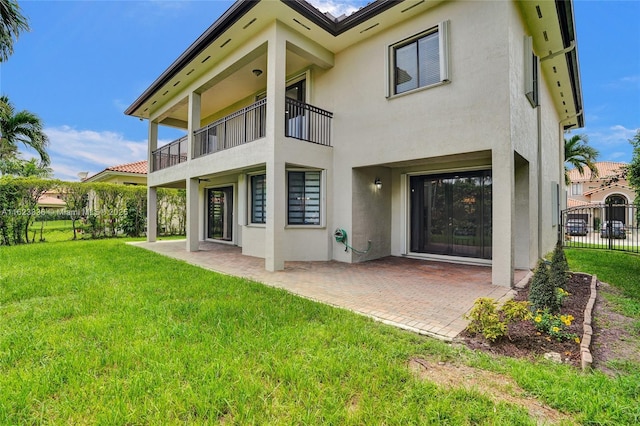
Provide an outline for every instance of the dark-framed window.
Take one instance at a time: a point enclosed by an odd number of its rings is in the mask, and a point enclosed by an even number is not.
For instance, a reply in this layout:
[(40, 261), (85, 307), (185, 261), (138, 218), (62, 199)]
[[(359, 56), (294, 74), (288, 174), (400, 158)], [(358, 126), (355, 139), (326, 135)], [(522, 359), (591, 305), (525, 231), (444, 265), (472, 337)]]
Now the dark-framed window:
[(251, 206), (251, 223), (264, 224), (266, 223), (266, 177), (265, 173), (260, 175), (254, 175), (250, 176)]
[(320, 225), (321, 214), (321, 171), (288, 171), (288, 203), (287, 208), (289, 225)]
[(415, 36), (391, 46), (392, 76), (392, 87), (391, 94), (394, 95), (448, 81), (447, 52), (446, 48), (448, 27), (447, 20), (437, 26)]
[(533, 46), (532, 37), (526, 36), (525, 37), (524, 53), (525, 95), (533, 108), (537, 107), (539, 104), (539, 76), (538, 67), (539, 60), (533, 50)]

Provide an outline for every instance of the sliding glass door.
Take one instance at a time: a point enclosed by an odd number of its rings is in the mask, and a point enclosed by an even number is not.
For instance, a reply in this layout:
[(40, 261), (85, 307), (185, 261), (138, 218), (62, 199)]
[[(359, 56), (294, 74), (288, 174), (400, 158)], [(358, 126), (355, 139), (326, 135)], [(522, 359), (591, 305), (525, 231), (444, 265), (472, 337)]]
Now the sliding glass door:
[(491, 197), (492, 183), (490, 170), (434, 175), (412, 176), (410, 180), (410, 246), (411, 252), (491, 259), (491, 235), (492, 231), (491, 214)]
[(207, 189), (207, 238), (225, 241), (232, 241), (233, 237), (233, 187), (212, 188)]

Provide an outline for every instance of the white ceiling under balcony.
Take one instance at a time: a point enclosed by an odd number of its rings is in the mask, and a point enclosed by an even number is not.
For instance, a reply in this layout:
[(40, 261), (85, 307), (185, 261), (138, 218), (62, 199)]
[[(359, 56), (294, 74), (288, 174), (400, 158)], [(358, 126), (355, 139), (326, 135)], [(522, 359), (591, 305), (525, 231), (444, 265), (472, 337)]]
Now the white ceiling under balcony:
[[(237, 103), (242, 102), (246, 104), (247, 98), (253, 97), (265, 91), (267, 80), (266, 66), (267, 62), (266, 46), (263, 46), (241, 61), (234, 64), (214, 78), (195, 90), (201, 94), (201, 116), (204, 122), (211, 122), (212, 118), (232, 112), (240, 108)], [(159, 123), (183, 128), (187, 127), (188, 109), (188, 98), (185, 97), (158, 118)], [(312, 66), (310, 61), (291, 51), (287, 51), (286, 68), (287, 76)], [(261, 75), (255, 75), (254, 70), (261, 70)]]

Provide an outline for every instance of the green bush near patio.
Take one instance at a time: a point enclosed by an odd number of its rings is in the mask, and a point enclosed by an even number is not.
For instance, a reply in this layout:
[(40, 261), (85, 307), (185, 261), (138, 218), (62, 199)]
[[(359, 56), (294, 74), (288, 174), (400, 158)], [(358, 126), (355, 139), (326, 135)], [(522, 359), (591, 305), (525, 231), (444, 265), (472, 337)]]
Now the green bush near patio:
[(414, 376), (407, 367), (411, 357), (465, 364), (510, 376), (529, 394), (585, 423), (634, 424), (640, 417), (638, 403), (640, 374), (610, 378), (598, 372), (584, 374), (566, 365), (496, 358), (390, 327), (349, 312), (315, 302), (244, 279), (217, 274), (128, 245), (121, 240), (82, 241), (0, 247), (0, 424), (207, 424), (212, 423), (257, 424), (537, 424), (522, 406), (494, 400), (478, 391), (444, 387)]

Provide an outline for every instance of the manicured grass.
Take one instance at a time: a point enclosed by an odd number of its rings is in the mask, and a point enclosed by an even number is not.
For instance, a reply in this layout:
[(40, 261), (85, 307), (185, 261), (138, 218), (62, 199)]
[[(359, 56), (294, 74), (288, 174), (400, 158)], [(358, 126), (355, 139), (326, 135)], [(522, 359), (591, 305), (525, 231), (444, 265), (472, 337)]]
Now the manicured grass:
[(494, 358), (386, 326), (356, 314), (303, 299), (279, 290), (238, 278), (216, 274), (127, 245), (118, 239), (0, 247), (0, 424), (205, 424), (222, 422), (234, 424), (536, 424), (523, 407), (496, 401), (477, 391), (443, 387), (414, 376), (406, 367), (410, 357), (467, 364), (511, 376), (529, 393), (583, 422), (609, 424), (632, 424), (640, 419), (638, 403), (640, 374), (611, 379), (597, 372), (585, 374), (563, 365)]
[(571, 270), (584, 272), (597, 275), (598, 279), (608, 283), (622, 290), (624, 296), (616, 298), (616, 303), (620, 306), (622, 311), (625, 315), (640, 319), (640, 255), (626, 252), (603, 250), (573, 249), (565, 249), (566, 254)]
[[(73, 240), (73, 226), (71, 220), (56, 220), (54, 221), (44, 221), (44, 223), (39, 221), (34, 222), (30, 227), (30, 238), (32, 238), (35, 231), (35, 241), (40, 243), (41, 231), (42, 228), (42, 236), (45, 242), (60, 242)], [(79, 219), (76, 223), (76, 237), (78, 240), (85, 239), (91, 239), (90, 231), (85, 231), (81, 228), (85, 227)], [(170, 235), (165, 236), (158, 236), (157, 240), (166, 240), (185, 239), (184, 235)]]

